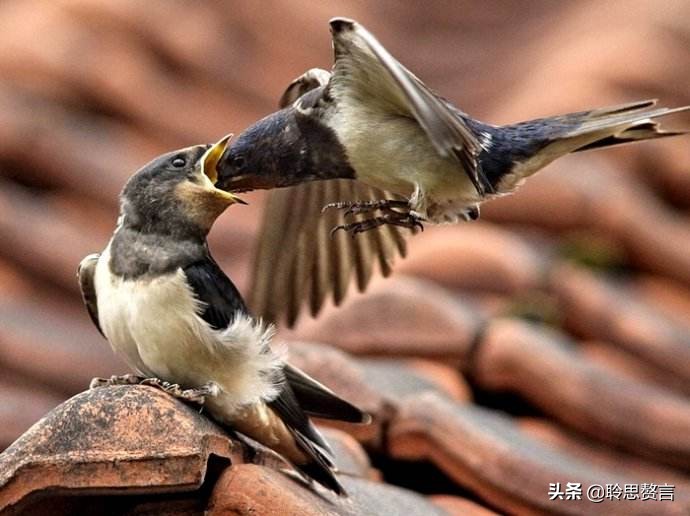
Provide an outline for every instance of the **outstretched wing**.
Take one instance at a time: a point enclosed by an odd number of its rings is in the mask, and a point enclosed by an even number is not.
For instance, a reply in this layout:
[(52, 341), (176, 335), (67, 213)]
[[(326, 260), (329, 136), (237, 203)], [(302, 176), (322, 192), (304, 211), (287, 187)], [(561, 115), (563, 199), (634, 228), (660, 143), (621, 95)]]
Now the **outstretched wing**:
[(335, 53), (335, 62), (329, 87), (335, 96), (341, 94), (375, 96), (378, 101), (392, 104), (405, 116), (414, 117), (427, 134), (431, 142), (441, 156), (457, 159), (480, 195), (493, 192), (493, 187), (482, 171), (478, 157), (490, 135), (475, 132), (466, 122), (462, 114), (433, 92), (393, 57), (374, 36), (358, 23), (344, 18), (335, 18), (330, 21)]
[(312, 90), (327, 84), (330, 79), (331, 74), (325, 70), (317, 68), (312, 68), (294, 80), (290, 84), (286, 89), (279, 101), (279, 107), (284, 108), (291, 104), (304, 94)]
[(288, 326), (293, 326), (305, 304), (309, 305), (312, 316), (316, 316), (330, 294), (336, 306), (344, 299), (353, 275), (361, 292), (367, 287), (377, 262), (384, 277), (390, 275), (395, 254), (405, 255), (407, 251), (402, 229), (387, 225), (351, 238), (341, 230), (331, 235), (331, 229), (340, 224), (364, 219), (361, 213), (345, 220), (342, 210), (328, 210), (322, 213), (322, 207), (331, 202), (394, 198), (393, 196), (354, 180), (327, 180), (305, 183), (294, 187), (271, 190), (265, 209), (261, 232), (255, 254), (252, 287), (249, 305), (254, 313), (269, 321), (277, 321), (285, 316)]
[(95, 253), (87, 256), (80, 262), (77, 272), (77, 276), (84, 304), (92, 321), (100, 333), (105, 337), (99, 323), (98, 312), (97, 298), (94, 281), (94, 277), (96, 268), (100, 254)]

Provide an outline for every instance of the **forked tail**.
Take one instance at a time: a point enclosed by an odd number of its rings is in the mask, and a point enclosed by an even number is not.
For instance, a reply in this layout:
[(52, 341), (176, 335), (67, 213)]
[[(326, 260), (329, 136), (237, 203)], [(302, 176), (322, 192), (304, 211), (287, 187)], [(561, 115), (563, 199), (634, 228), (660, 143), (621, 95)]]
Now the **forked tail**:
[(505, 152), (499, 154), (502, 159), (492, 164), (489, 158), (486, 164), (492, 166), (495, 177), (500, 181), (505, 176), (510, 176), (510, 184), (499, 185), (500, 190), (509, 189), (525, 178), (559, 157), (569, 153), (638, 141), (688, 134), (690, 130), (671, 131), (662, 129), (657, 119), (672, 114), (690, 110), (690, 106), (671, 108), (655, 108), (656, 100), (647, 100), (610, 107), (572, 113), (528, 121), (501, 127), (493, 147), (502, 146)]

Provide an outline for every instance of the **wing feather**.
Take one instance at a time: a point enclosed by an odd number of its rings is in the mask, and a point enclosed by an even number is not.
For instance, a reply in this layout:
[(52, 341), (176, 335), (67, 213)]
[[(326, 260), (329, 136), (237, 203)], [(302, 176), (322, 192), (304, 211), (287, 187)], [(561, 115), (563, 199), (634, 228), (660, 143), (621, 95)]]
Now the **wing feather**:
[(389, 194), (352, 180), (330, 180), (309, 182), (293, 187), (270, 191), (265, 208), (261, 232), (255, 254), (253, 278), (250, 299), (251, 311), (269, 321), (277, 321), (284, 317), (289, 326), (294, 325), (306, 303), (313, 316), (317, 315), (330, 295), (337, 305), (345, 298), (353, 274), (357, 279), (357, 286), (361, 290), (366, 288), (373, 274), (377, 262), (384, 275), (389, 275), (396, 255), (406, 253), (404, 229), (389, 226), (352, 238), (340, 230), (331, 237), (331, 229), (345, 221), (341, 210), (328, 210), (321, 214), (322, 207), (330, 202), (395, 198)]
[(286, 364), (284, 370), (286, 380), (290, 385), (303, 411), (310, 416), (356, 423), (368, 423), (371, 417), (350, 403), (338, 396), (331, 390), (296, 367)]
[(488, 135), (478, 134), (467, 123), (462, 114), (430, 89), (394, 58), (369, 31), (356, 22), (341, 18), (334, 18), (331, 23), (335, 52), (335, 62), (331, 84), (347, 84), (339, 91), (347, 92), (349, 88), (357, 88), (356, 95), (377, 95), (380, 101), (386, 100), (395, 102), (404, 114), (414, 117), (426, 133), (434, 147), (441, 156), (457, 159), (481, 196), (494, 190), (491, 183), (481, 170), (479, 156)]
[(100, 254), (95, 253), (87, 256), (80, 262), (77, 272), (77, 276), (84, 304), (92, 321), (101, 335), (105, 337), (100, 325), (98, 314), (97, 296), (95, 287), (94, 278), (96, 268)]
[(220, 268), (210, 255), (183, 268), (184, 273), (188, 284), (195, 296), (202, 304), (203, 309), (200, 315), (213, 329), (223, 329), (229, 326), (234, 319), (237, 313), (247, 313), (247, 308), (239, 292), (233, 283)]
[(321, 86), (326, 85), (330, 79), (331, 74), (325, 70), (317, 68), (312, 68), (291, 82), (286, 89), (279, 101), (279, 107), (284, 108), (292, 104), (300, 97), (306, 93)]

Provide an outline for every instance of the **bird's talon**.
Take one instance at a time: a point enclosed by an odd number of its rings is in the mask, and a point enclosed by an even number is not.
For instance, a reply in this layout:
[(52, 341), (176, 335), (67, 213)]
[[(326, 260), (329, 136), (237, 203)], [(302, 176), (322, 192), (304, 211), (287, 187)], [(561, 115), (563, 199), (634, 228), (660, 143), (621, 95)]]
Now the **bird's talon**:
[(89, 389), (93, 389), (101, 387), (108, 386), (109, 384), (108, 379), (96, 377), (92, 378), (89, 384)]
[(216, 396), (219, 392), (219, 386), (213, 382), (205, 384), (198, 388), (184, 389), (178, 384), (174, 384), (154, 377), (141, 380), (140, 384), (154, 387), (161, 390), (172, 397), (196, 404), (203, 405), (208, 396)]
[(142, 381), (142, 377), (134, 374), (126, 374), (124, 375), (113, 375), (108, 378), (102, 378), (96, 377), (91, 380), (89, 386), (90, 389), (108, 386), (123, 385), (134, 385), (138, 384)]
[(344, 225), (338, 225), (331, 229), (330, 234), (330, 238), (333, 239), (338, 230), (346, 230), (346, 226)]

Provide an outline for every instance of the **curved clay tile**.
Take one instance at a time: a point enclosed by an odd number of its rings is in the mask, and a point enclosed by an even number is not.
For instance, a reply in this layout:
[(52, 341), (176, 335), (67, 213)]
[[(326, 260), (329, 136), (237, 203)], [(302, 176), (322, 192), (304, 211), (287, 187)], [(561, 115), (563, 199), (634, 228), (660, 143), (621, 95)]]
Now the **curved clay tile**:
[(436, 362), (418, 359), (375, 358), (357, 358), (325, 345), (295, 341), (289, 343), (290, 361), (343, 397), (347, 399), (372, 415), (373, 421), (368, 425), (345, 424), (334, 421), (323, 421), (323, 425), (343, 429), (363, 443), (374, 448), (380, 448), (384, 439), (383, 433), (388, 422), (394, 418), (400, 404), (404, 399), (426, 391), (431, 391), (458, 401), (466, 401), (470, 399), (470, 388), (454, 367)]
[[(460, 485), (474, 493), (502, 511), (514, 514), (536, 514), (553, 513), (578, 515), (583, 514), (629, 515), (640, 514), (687, 514), (690, 510), (690, 490), (676, 485), (674, 502), (651, 500), (603, 500), (601, 504), (591, 502), (585, 498), (585, 489), (594, 484), (639, 484), (650, 480), (592, 465), (566, 452), (544, 444), (520, 430), (513, 420), (498, 413), (475, 405), (454, 403), (431, 392), (407, 400), (399, 417), (392, 423), (389, 434), (389, 453), (396, 458), (408, 460), (430, 460)], [(548, 494), (550, 483), (560, 483), (563, 489), (568, 482), (580, 483), (583, 490), (581, 499), (551, 501)]]
[[(355, 497), (339, 498), (316, 486), (307, 484), (276, 454), (255, 443), (231, 437), (193, 406), (187, 405), (154, 388), (142, 386), (118, 386), (93, 389), (75, 396), (49, 413), (0, 455), (0, 513), (68, 515), (77, 512), (130, 514), (144, 509), (150, 513), (198, 514), (205, 511), (211, 494), (220, 500), (263, 498), (260, 483), (252, 486), (234, 480), (230, 492), (219, 478), (243, 478), (243, 471), (250, 471), (260, 479), (269, 478), (272, 484), (291, 488), (281, 495), (285, 500), (273, 499), (274, 509), (290, 506), (290, 500), (330, 499), (329, 503), (336, 514), (348, 514), (353, 504), (361, 507), (383, 503), (374, 493), (396, 491), (391, 487), (375, 487), (375, 482), (356, 483), (358, 478), (377, 480), (381, 476), (371, 466), (367, 455), (354, 438), (336, 429), (324, 429), (325, 434), (334, 451), (335, 462), (346, 485), (354, 485)], [(394, 497), (429, 505), (422, 497), (397, 490)]]
[(353, 477), (340, 476), (349, 496), (345, 499), (324, 490), (303, 489), (304, 485), (301, 479), (281, 474), (274, 470), (247, 464), (227, 469), (219, 479), (209, 501), (207, 515), (212, 516), (231, 515), (294, 516), (317, 516), (328, 515), (353, 516), (362, 515), (443, 516), (449, 514), (445, 510), (416, 493), (390, 485)]
[(148, 387), (118, 386), (91, 390), (75, 396), (55, 409), (38, 422), (0, 456), (0, 511), (20, 502), (30, 503), (30, 496), (49, 493), (53, 496), (77, 491), (83, 494), (125, 490), (132, 493), (159, 493), (174, 490), (194, 490), (203, 483), (210, 454), (226, 458), (241, 457), (241, 448), (234, 444), (223, 431), (193, 408), (180, 403), (161, 391)]
[(308, 341), (315, 341), (331, 344), (356, 355), (410, 357), (415, 357), (439, 360), (447, 364), (460, 364), (467, 360), (479, 331), (484, 323), (482, 316), (467, 303), (463, 301), (451, 291), (430, 281), (408, 277), (395, 277), (384, 280), (374, 281), (366, 293), (349, 295), (340, 308), (327, 307), (317, 320), (305, 319), (299, 324), (294, 333), (285, 335)]
[(477, 381), (483, 388), (515, 392), (557, 420), (599, 440), (620, 446), (635, 454), (643, 454), (663, 463), (671, 464), (686, 470), (690, 470), (690, 403), (687, 398), (668, 390), (638, 381), (589, 360), (564, 336), (556, 332), (546, 332), (520, 321), (504, 319), (492, 322), (478, 351), (476, 374)]

